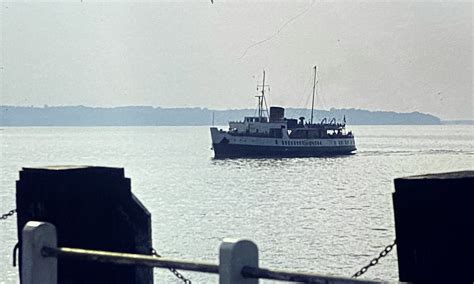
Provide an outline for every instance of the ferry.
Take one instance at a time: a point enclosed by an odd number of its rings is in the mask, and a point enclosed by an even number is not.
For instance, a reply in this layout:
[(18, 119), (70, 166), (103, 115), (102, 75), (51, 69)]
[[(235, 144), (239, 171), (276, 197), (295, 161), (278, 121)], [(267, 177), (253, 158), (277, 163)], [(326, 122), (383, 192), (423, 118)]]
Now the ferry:
[(268, 113), (265, 95), (265, 70), (263, 74), (263, 84), (256, 87), (261, 87), (261, 95), (256, 96), (258, 100), (258, 115), (245, 117), (242, 121), (230, 121), (228, 130), (219, 129), (215, 127), (210, 128), (214, 158), (274, 157), (311, 157), (353, 154), (356, 149), (355, 139), (352, 131), (346, 131), (346, 121), (345, 116), (342, 122), (337, 122), (335, 118), (323, 120), (317, 123), (313, 123), (315, 89), (317, 81), (317, 66), (314, 66), (314, 77), (311, 116), (309, 122), (305, 121), (305, 117), (299, 117), (299, 119), (285, 118), (285, 108), (275, 106), (271, 107)]

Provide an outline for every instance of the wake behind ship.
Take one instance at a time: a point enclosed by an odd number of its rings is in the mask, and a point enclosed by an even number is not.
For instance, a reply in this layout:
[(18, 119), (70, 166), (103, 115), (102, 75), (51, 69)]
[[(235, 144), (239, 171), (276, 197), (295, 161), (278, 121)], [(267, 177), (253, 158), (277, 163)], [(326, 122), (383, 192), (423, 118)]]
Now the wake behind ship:
[[(212, 147), (217, 158), (260, 157), (309, 157), (352, 154), (356, 149), (354, 135), (345, 129), (345, 117), (342, 123), (338, 123), (335, 118), (330, 120), (324, 119), (319, 123), (313, 123), (314, 99), (314, 85), (313, 89), (313, 102), (310, 122), (305, 122), (304, 116), (298, 119), (285, 118), (284, 114), (285, 110), (281, 107), (271, 107), (269, 113), (264, 109), (265, 99), (265, 74), (264, 72), (262, 92), (258, 97), (258, 116), (244, 117), (244, 121), (230, 122), (228, 131), (211, 127)], [(314, 80), (316, 85), (316, 66)]]

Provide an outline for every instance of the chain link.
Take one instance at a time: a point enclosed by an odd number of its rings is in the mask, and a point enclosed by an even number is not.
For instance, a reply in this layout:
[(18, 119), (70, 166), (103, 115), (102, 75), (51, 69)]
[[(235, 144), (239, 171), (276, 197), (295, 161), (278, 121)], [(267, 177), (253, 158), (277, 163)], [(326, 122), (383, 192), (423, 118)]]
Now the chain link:
[(8, 212), (4, 214), (0, 217), (0, 220), (5, 220), (16, 213), (16, 209), (12, 209), (14, 210), (11, 210)]
[[(184, 283), (187, 284), (192, 284), (191, 280), (190, 280), (185, 277), (178, 271), (174, 268), (168, 268), (174, 275)], [(153, 256), (160, 257), (162, 256), (158, 254), (155, 249), (152, 248), (151, 252)]]
[(384, 250), (381, 251), (379, 255), (370, 261), (369, 264), (363, 267), (352, 276), (352, 278), (356, 278), (360, 276), (366, 272), (369, 268), (378, 264), (380, 259), (388, 255), (393, 249), (393, 248), (396, 244), (396, 240), (393, 240), (395, 241), (391, 244), (385, 247)]

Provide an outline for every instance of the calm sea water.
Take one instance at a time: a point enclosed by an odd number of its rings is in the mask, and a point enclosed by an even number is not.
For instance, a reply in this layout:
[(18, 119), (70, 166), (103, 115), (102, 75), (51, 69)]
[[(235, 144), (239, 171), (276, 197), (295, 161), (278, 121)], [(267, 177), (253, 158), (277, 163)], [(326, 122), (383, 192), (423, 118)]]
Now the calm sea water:
[[(217, 262), (219, 245), (224, 237), (250, 238), (259, 245), (261, 267), (346, 276), (350, 276), (394, 239), (394, 226), (391, 196), (394, 178), (408, 175), (474, 169), (474, 126), (353, 126), (359, 151), (353, 156), (330, 158), (213, 160), (210, 148), (210, 135), (207, 127), (118, 127), (70, 128), (45, 127), (37, 128), (3, 128), (0, 132), (0, 213), (4, 213), (15, 207), (15, 182), (21, 167), (52, 165), (92, 165), (124, 167), (127, 177), (132, 178), (132, 191), (152, 213), (154, 246), (163, 256)], [(17, 268), (12, 267), (12, 250), (16, 240), (16, 217), (0, 222), (0, 283), (18, 283)], [(392, 253), (363, 276), (371, 279), (398, 280), (396, 253)], [(216, 283), (217, 276), (196, 273), (182, 272), (196, 283)], [(179, 283), (169, 271), (156, 269), (154, 283)]]

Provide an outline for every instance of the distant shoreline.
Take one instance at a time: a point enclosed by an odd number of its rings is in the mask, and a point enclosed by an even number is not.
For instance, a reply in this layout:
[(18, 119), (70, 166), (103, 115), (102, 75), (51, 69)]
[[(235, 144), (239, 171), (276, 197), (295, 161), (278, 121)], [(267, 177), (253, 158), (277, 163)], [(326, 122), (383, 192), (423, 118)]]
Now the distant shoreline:
[[(146, 106), (138, 106), (103, 108), (81, 106), (35, 107), (0, 106), (0, 127), (11, 126), (141, 126), (211, 126), (214, 117), (214, 125), (226, 125), (231, 120), (241, 120), (245, 116), (255, 116), (255, 109), (247, 109), (215, 110), (204, 108), (165, 108)], [(358, 109), (332, 109), (328, 110), (315, 110), (315, 121), (319, 121), (323, 118), (335, 118), (341, 122), (345, 116), (348, 125), (429, 125), (474, 124), (474, 121), (466, 120), (443, 121), (435, 116), (418, 112), (402, 113), (387, 111), (373, 111)], [(288, 108), (285, 113), (288, 118), (310, 117), (310, 109), (302, 109)]]
[[(139, 128), (168, 127), (205, 127), (207, 128), (212, 127), (216, 127), (225, 129), (229, 125), (213, 125), (215, 126), (210, 125), (16, 125), (10, 125), (6, 126), (4, 125), (0, 125), (0, 131), (10, 128), (130, 128), (135, 127)], [(435, 126), (469, 126), (474, 125), (474, 123), (470, 124), (410, 124), (412, 125), (404, 124), (354, 124), (348, 125), (348, 127), (355, 126), (384, 126), (388, 127), (405, 126), (428, 126), (426, 127)]]
[(441, 124), (446, 125), (474, 125), (474, 120), (443, 120), (442, 119)]

